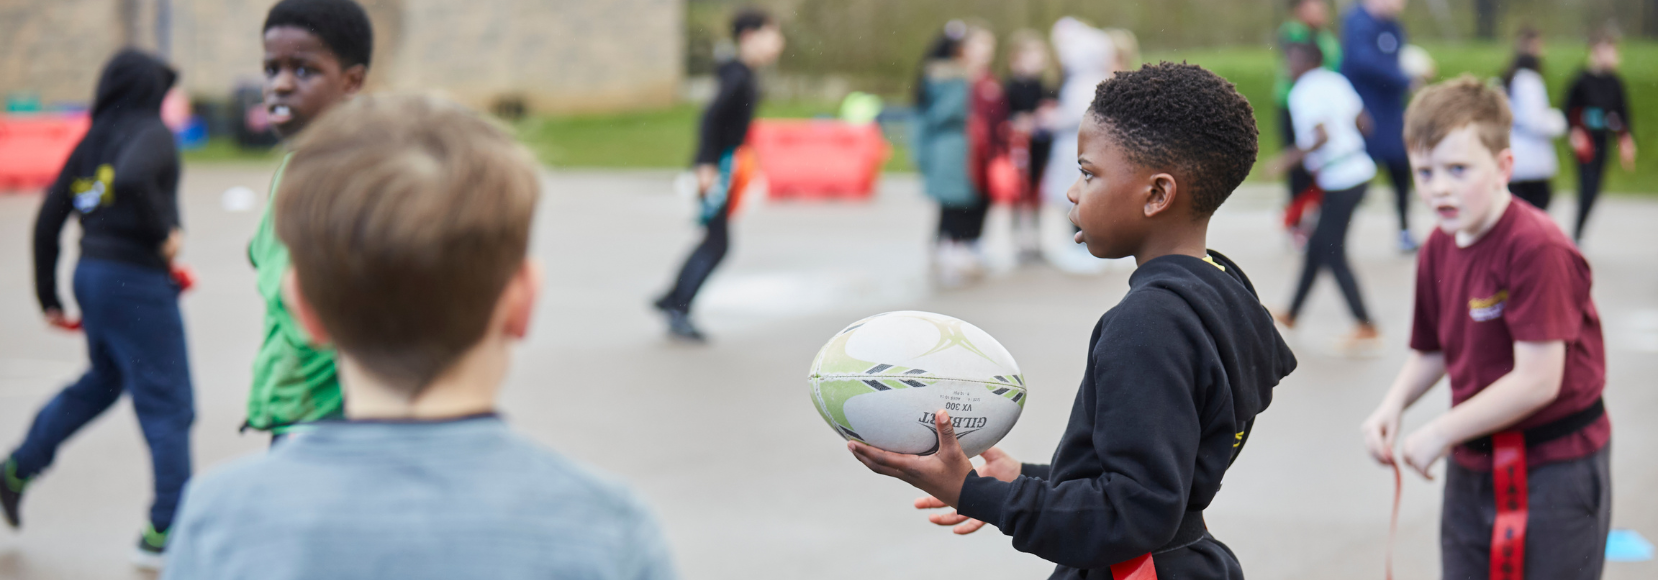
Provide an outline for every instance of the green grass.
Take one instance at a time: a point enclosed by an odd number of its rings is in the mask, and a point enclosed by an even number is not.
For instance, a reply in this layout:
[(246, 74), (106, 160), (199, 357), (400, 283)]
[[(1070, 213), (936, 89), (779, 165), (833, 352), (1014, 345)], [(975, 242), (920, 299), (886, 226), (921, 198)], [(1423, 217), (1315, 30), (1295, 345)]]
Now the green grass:
[[(625, 168), (686, 168), (693, 153), (700, 110), (696, 105), (684, 104), (664, 109), (616, 114), (530, 118), (515, 125), (521, 139), (548, 165), (556, 167)], [(1261, 161), (1251, 179), (1268, 179), (1260, 169), (1280, 149), (1273, 90), (1278, 54), (1267, 47), (1246, 47), (1158, 52), (1147, 54), (1147, 60), (1183, 60), (1202, 65), (1231, 80), (1254, 105), (1261, 132)], [(1624, 43), (1622, 74), (1630, 91), (1638, 142), (1647, 150), (1635, 173), (1624, 172), (1615, 162), (1609, 163), (1607, 188), (1614, 191), (1658, 192), (1658, 52), (1658, 43), (1632, 41)], [(1487, 79), (1499, 75), (1510, 57), (1506, 46), (1495, 44), (1430, 44), (1425, 46), (1438, 61), (1441, 79), (1467, 72)], [(1555, 107), (1561, 106), (1568, 81), (1580, 67), (1585, 55), (1584, 47), (1561, 42), (1550, 45), (1546, 75)], [(805, 118), (834, 115), (837, 103), (764, 101), (758, 115), (763, 118)], [(215, 141), (202, 149), (185, 153), (186, 161), (266, 160), (275, 155), (268, 152), (242, 152), (226, 142)], [(1562, 169), (1556, 185), (1574, 190), (1576, 172), (1562, 139), (1559, 146)], [(900, 139), (885, 167), (889, 172), (912, 169)]]
[(233, 139), (225, 138), (218, 138), (211, 140), (201, 148), (184, 151), (182, 157), (185, 164), (204, 163), (245, 162), (263, 162), (274, 161), (278, 159), (279, 153), (277, 148), (265, 149), (245, 149), (238, 146)]

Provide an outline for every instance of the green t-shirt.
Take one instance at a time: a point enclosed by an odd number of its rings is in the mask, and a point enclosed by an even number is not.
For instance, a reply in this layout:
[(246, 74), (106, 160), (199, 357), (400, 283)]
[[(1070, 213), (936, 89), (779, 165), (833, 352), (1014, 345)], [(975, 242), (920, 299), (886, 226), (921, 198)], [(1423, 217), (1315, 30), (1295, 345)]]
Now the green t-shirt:
[(297, 424), (343, 416), (343, 398), (336, 372), (335, 353), (332, 349), (312, 347), (308, 336), (283, 302), (281, 294), (282, 278), (291, 265), (289, 252), (275, 234), (272, 209), (283, 173), (291, 157), (291, 152), (282, 162), (273, 178), (265, 210), (248, 250), (250, 259), (256, 271), (256, 287), (265, 305), (264, 338), (253, 364), (253, 378), (248, 404), (246, 427), (283, 433)]
[[(1327, 29), (1314, 30), (1301, 21), (1292, 19), (1281, 26), (1278, 31), (1279, 48), (1292, 44), (1312, 42), (1316, 44), (1324, 56), (1323, 68), (1339, 73), (1342, 60), (1342, 48), (1339, 38)], [(1288, 96), (1293, 84), (1289, 77), (1287, 65), (1281, 62), (1278, 70), (1275, 88), (1276, 101), (1280, 109), (1287, 108)]]

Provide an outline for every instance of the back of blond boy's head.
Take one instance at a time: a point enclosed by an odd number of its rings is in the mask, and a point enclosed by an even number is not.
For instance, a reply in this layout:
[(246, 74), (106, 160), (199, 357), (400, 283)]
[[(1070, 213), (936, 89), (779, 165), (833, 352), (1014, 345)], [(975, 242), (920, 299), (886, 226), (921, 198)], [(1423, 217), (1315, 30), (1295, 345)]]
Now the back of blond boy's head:
[(502, 129), (461, 106), (424, 95), (363, 96), (333, 109), (304, 133), (283, 176), (274, 209), (277, 233), (290, 250), (299, 290), (339, 350), (390, 387), (413, 396), (484, 338), (507, 282), (523, 267), (540, 182), (531, 156)]
[(1507, 97), (1500, 91), (1470, 75), (1465, 75), (1433, 85), (1421, 91), (1414, 97), (1405, 113), (1404, 136), (1406, 147), (1412, 151), (1430, 151), (1449, 134), (1471, 124), (1475, 126), (1480, 141), (1493, 155), (1508, 148), (1512, 117)]

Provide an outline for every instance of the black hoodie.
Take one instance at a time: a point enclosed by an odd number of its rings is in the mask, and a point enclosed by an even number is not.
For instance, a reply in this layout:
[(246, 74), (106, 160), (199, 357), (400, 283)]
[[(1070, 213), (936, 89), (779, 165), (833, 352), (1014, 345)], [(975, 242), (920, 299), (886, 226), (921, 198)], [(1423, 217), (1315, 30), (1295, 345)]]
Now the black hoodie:
[(78, 215), (82, 229), (81, 256), (166, 270), (169, 266), (160, 249), (171, 231), (180, 226), (176, 195), (180, 171), (175, 138), (159, 117), (161, 105), (177, 74), (163, 62), (136, 50), (122, 50), (106, 64), (97, 87), (91, 126), (45, 195), (34, 229), (34, 265), (37, 297), (43, 310), (63, 308), (57, 294), (56, 269), (61, 228), (72, 212)]
[[(959, 513), (994, 525), (1012, 538), (1013, 547), (1059, 564), (1052, 578), (1111, 577), (1106, 567), (1168, 546), (1187, 512), (1199, 512), (1210, 504), (1253, 419), (1269, 405), (1273, 387), (1297, 365), (1243, 271), (1221, 254), (1210, 252), (1215, 265), (1191, 256), (1171, 255), (1147, 261), (1130, 278), (1131, 291), (1099, 320), (1090, 341), (1089, 362), (1065, 432), (1050, 465), (1024, 465), (1023, 475), (1010, 484), (970, 473), (961, 492)], [(1242, 578), (1236, 561), (1225, 547), (1207, 535), (1202, 541), (1153, 556), (1160, 578)]]

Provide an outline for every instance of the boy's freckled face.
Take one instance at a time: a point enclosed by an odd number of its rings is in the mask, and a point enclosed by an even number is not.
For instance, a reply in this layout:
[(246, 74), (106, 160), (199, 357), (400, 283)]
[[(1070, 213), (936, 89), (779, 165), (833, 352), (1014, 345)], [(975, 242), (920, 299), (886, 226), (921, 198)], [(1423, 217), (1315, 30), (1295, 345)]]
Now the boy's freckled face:
[(1140, 195), (1149, 180), (1144, 170), (1130, 161), (1121, 147), (1100, 123), (1094, 121), (1091, 111), (1078, 132), (1078, 163), (1082, 175), (1067, 192), (1067, 198), (1075, 204), (1069, 215), (1070, 220), (1082, 230), (1076, 234), (1076, 242), (1085, 244), (1092, 255), (1102, 258), (1121, 258), (1132, 254), (1136, 249), (1137, 241), (1143, 237), (1144, 200)]
[(1508, 176), (1497, 154), (1493, 154), (1480, 140), (1476, 125), (1470, 124), (1450, 133), (1429, 151), (1414, 149), (1408, 153), (1419, 195), (1426, 204), (1435, 211), (1439, 228), (1447, 234), (1478, 234), (1493, 221), (1491, 213), (1498, 204), (1498, 197), (1506, 191)]
[(263, 64), (264, 78), (263, 93), (269, 121), (279, 135), (285, 137), (296, 135), (313, 119), (360, 89), (363, 78), (363, 66), (343, 67), (337, 57), (319, 37), (298, 27), (281, 26), (265, 31)]

